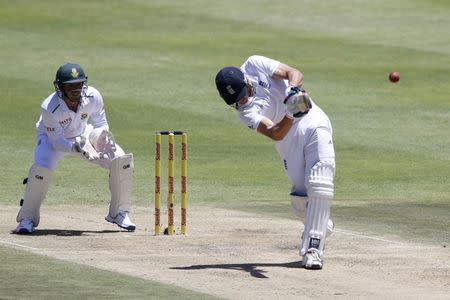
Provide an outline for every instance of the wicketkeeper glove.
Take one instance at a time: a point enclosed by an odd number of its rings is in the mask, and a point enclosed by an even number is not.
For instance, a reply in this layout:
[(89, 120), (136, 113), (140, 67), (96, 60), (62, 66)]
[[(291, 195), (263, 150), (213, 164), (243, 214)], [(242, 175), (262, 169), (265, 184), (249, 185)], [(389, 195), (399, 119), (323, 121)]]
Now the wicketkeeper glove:
[(108, 129), (102, 128), (96, 128), (90, 133), (89, 138), (90, 143), (92, 144), (94, 148), (99, 154), (99, 158), (108, 158), (113, 159), (115, 156), (115, 152), (117, 149), (114, 138), (112, 134)]
[(72, 152), (77, 153), (78, 153), (84, 158), (88, 160), (93, 160), (94, 158), (90, 156), (90, 154), (84, 150), (83, 149), (83, 145), (84, 147), (85, 139), (83, 142), (83, 140), (79, 138), (78, 137), (72, 145)]
[(284, 104), (286, 105), (286, 111), (292, 115), (297, 118), (302, 116), (307, 113), (312, 106), (311, 99), (307, 93), (303, 88), (299, 87), (291, 87), (286, 90), (286, 96), (284, 100)]

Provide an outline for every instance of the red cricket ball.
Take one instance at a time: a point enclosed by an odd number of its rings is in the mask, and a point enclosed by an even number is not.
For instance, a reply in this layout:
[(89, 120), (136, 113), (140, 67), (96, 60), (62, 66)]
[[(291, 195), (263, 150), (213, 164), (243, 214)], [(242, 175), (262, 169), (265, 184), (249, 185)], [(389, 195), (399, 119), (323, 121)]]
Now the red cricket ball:
[(389, 73), (389, 80), (394, 83), (398, 82), (400, 80), (400, 76), (398, 72), (394, 71), (393, 71)]

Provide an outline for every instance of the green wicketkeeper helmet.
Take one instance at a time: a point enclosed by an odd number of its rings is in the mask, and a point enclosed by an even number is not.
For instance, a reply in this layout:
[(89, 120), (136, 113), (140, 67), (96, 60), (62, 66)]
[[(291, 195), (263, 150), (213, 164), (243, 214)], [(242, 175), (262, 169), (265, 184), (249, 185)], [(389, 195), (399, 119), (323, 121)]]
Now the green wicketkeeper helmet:
[(56, 73), (55, 81), (53, 82), (55, 86), (55, 89), (60, 90), (62, 89), (62, 84), (71, 83), (87, 82), (88, 77), (86, 76), (84, 71), (80, 65), (73, 63), (67, 63), (60, 66)]

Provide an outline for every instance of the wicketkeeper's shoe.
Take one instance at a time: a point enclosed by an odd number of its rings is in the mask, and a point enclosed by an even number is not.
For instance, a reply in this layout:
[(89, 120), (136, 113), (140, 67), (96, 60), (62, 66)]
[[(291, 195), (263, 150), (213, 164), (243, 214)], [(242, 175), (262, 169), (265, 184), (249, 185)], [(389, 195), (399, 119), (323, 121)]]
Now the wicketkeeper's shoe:
[(120, 227), (129, 231), (133, 231), (136, 229), (136, 225), (133, 223), (131, 221), (127, 212), (119, 212), (119, 213), (116, 217), (112, 217), (109, 213), (105, 218), (105, 220), (111, 223), (116, 224)]
[(311, 249), (303, 256), (302, 261), (302, 266), (307, 269), (322, 269), (323, 264), (318, 252), (319, 251), (315, 249)]
[(21, 220), (16, 229), (16, 233), (19, 234), (30, 234), (34, 232), (35, 228), (32, 220), (28, 218), (26, 218)]

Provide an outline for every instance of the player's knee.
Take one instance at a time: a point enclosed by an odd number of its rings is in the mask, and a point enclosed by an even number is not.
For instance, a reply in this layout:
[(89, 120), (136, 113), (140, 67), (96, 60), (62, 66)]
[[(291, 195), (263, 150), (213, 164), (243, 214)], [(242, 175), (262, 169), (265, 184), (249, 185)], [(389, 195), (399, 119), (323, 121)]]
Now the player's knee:
[(333, 160), (322, 160), (317, 163), (311, 168), (310, 174), (308, 182), (308, 196), (313, 197), (321, 197), (332, 198), (334, 195), (334, 184), (335, 164)]

